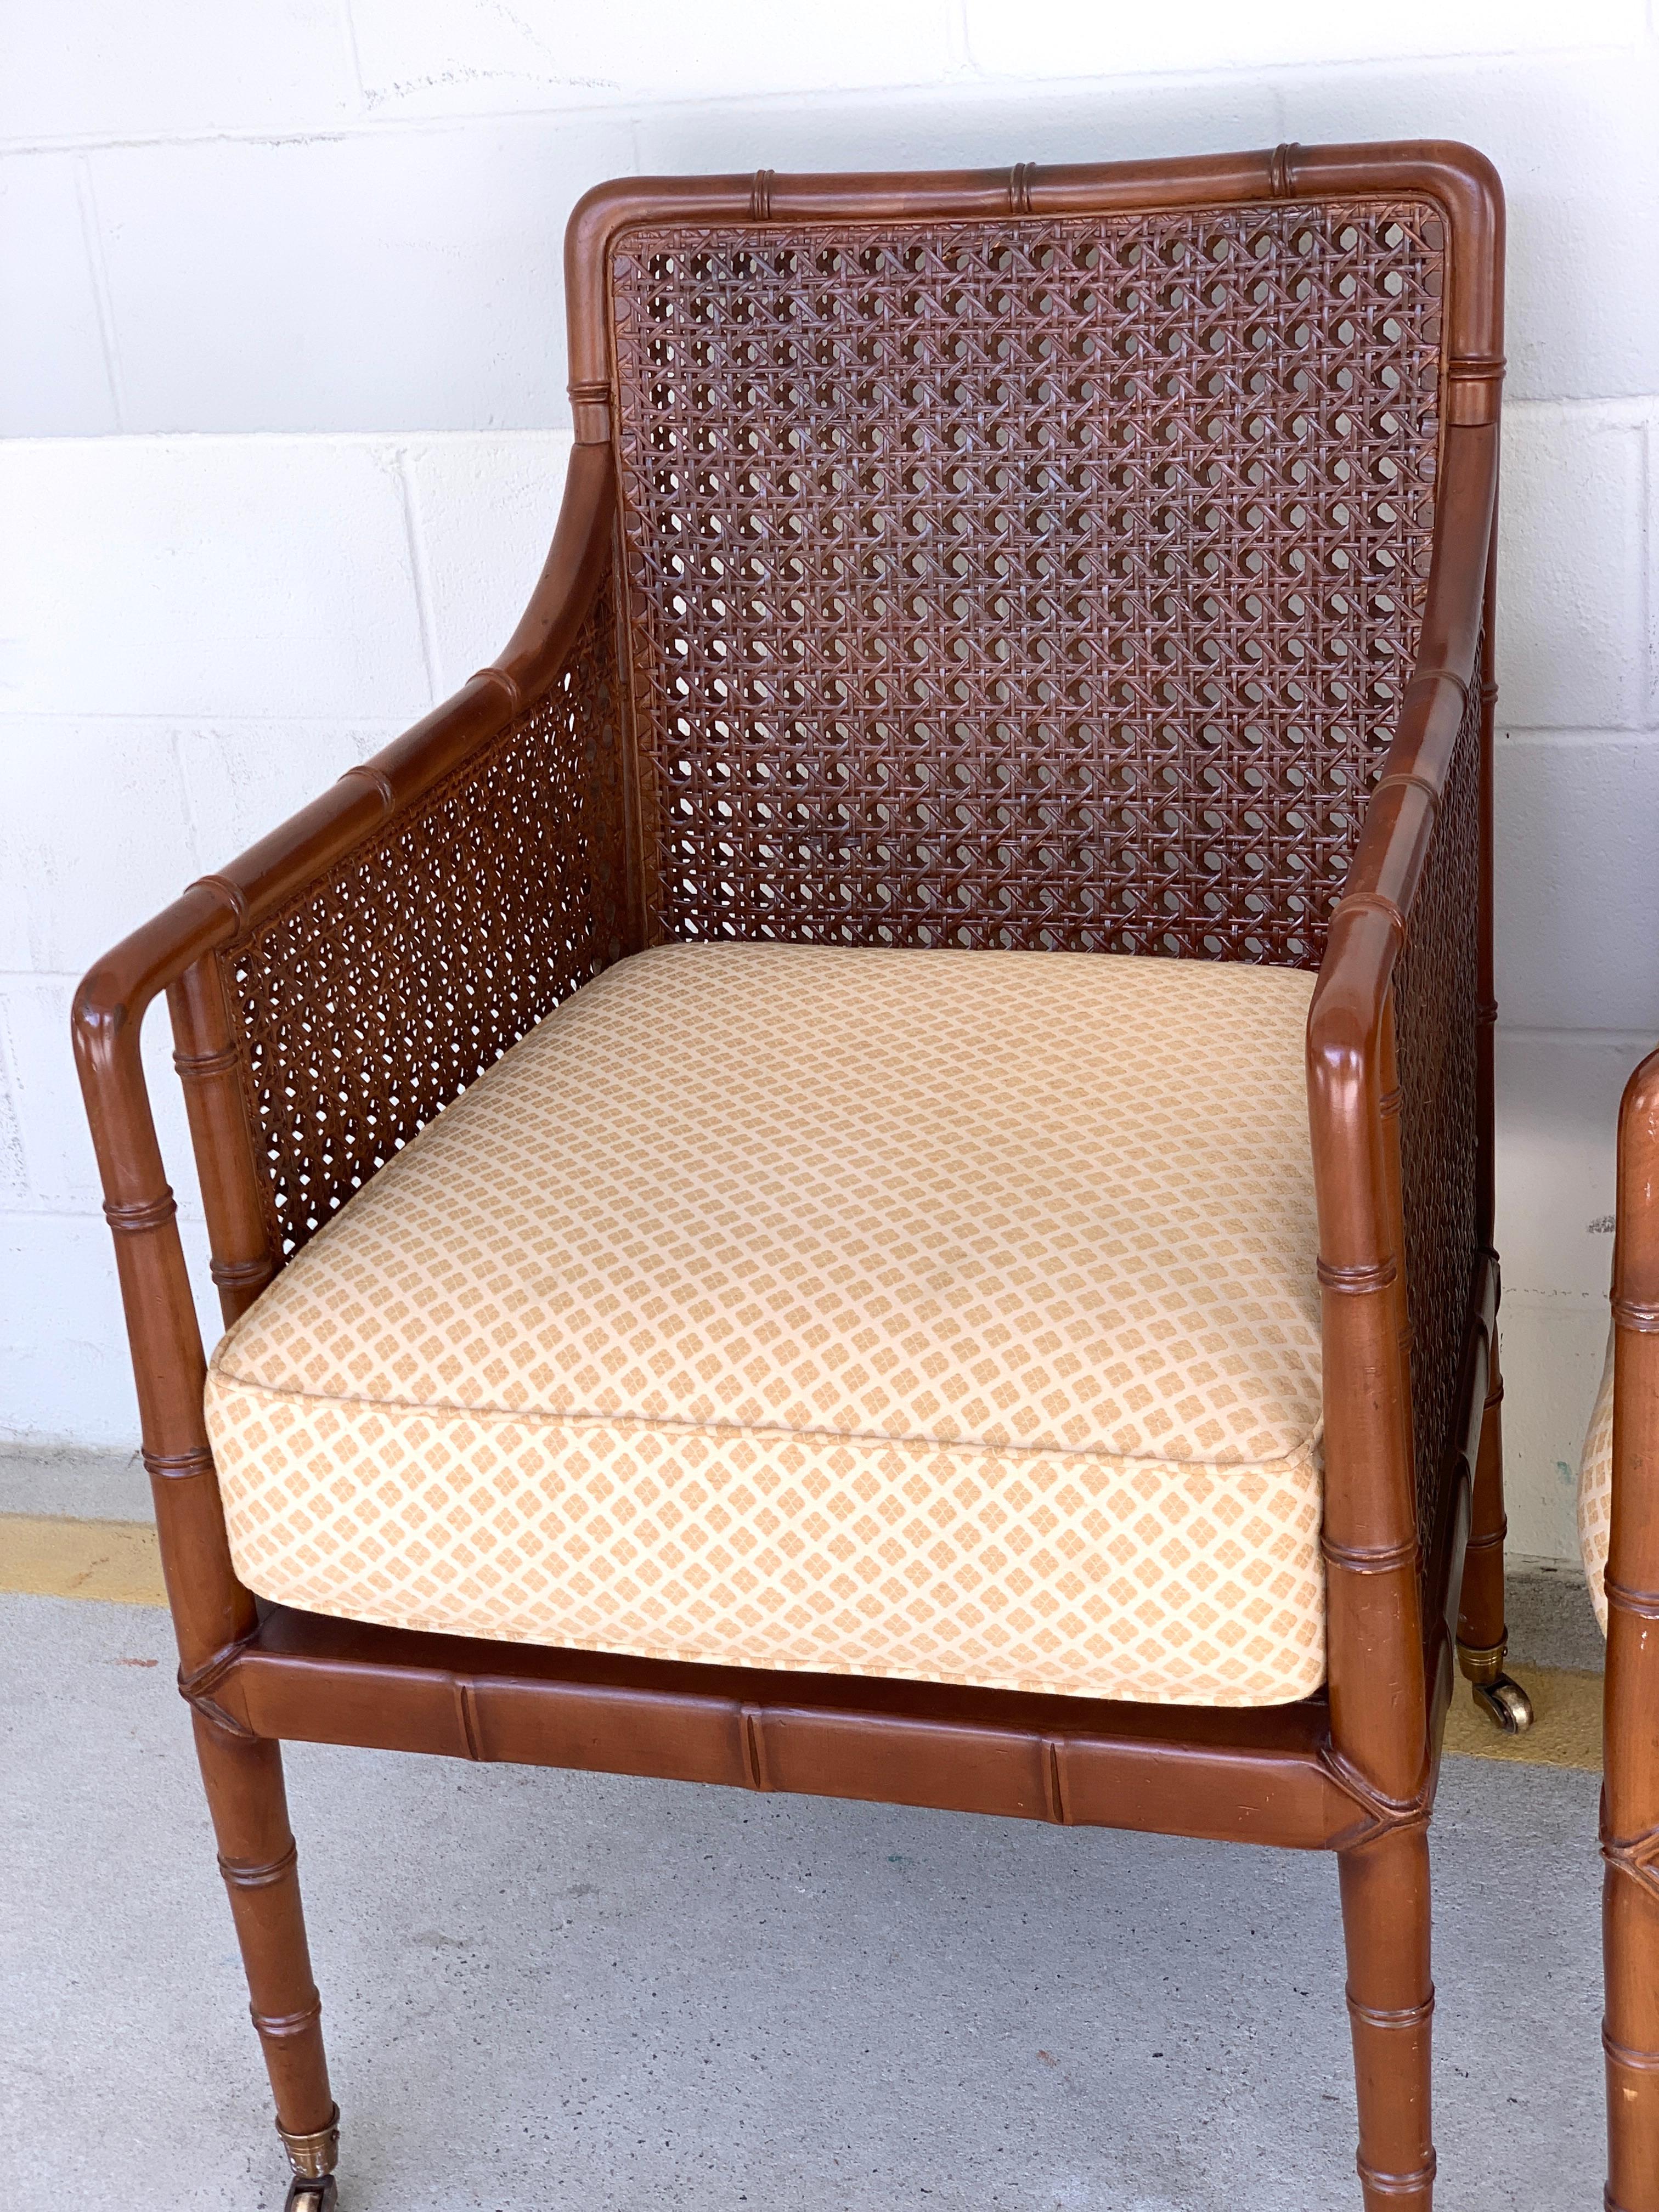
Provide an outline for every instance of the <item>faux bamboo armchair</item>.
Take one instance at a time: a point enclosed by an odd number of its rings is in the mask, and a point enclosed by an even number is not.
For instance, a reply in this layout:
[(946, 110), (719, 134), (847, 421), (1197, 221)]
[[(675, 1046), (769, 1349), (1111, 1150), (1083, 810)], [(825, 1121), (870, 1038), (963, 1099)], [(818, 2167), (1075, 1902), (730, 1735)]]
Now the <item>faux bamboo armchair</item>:
[(1587, 1578), (1607, 1641), (1604, 1698), (1604, 1780), (1601, 1801), (1605, 2012), (1603, 2030), (1608, 2115), (1607, 2212), (1659, 2212), (1659, 1747), (1654, 1625), (1659, 1619), (1659, 1522), (1653, 1469), (1659, 1448), (1659, 1054), (1657, 1050), (1637, 1068), (1626, 1088), (1619, 1122), (1617, 1213), (1609, 1359), (1586, 1443), (1580, 1490), (1580, 1522)]
[[(1528, 1717), (1504, 1671), (1503, 1516), (1492, 1244), (1491, 738), (1502, 192), (1486, 162), (1452, 144), (1282, 148), (1267, 154), (1009, 173), (630, 179), (591, 193), (566, 244), (574, 448), (552, 552), (501, 659), (444, 707), (100, 961), (82, 985), (74, 1036), (115, 1237), (144, 1443), (200, 1759), (298, 2205), (333, 2202), (337, 2121), (284, 1805), (282, 1739), (557, 1765), (1331, 1851), (1338, 1855), (1358, 2099), (1359, 2172), (1368, 2207), (1428, 2207), (1431, 2131), (1428, 1828), (1454, 1648), (1494, 1718)], [(1184, 1597), (1166, 1671), (1135, 1673), (1146, 1607), (1115, 1592), (1111, 1545), (1139, 1539), (1097, 1502), (1041, 1550), (1091, 1452), (1133, 1474), (1139, 1449), (1090, 1427), (1110, 1347), (1054, 1356), (1060, 1503), (1019, 1532), (1012, 1583), (1052, 1577), (1025, 1611), (989, 1586), (984, 1534), (956, 1594), (934, 1587), (929, 1526), (945, 1524), (921, 1459), (858, 1557), (787, 1530), (781, 1594), (732, 1597), (726, 1629), (685, 1600), (674, 1658), (581, 1609), (620, 1587), (565, 1488), (556, 1540), (515, 1522), (525, 1589), (558, 1583), (576, 1631), (459, 1604), (497, 1539), (476, 1518), (455, 1567), (445, 1516), (489, 1494), (521, 1498), (515, 1359), (535, 1363), (510, 1284), (481, 1350), (459, 1349), (471, 1294), (398, 1278), (397, 1194), (408, 1194), (549, 1050), (571, 1068), (634, 993), (747, 979), (795, 1019), (802, 992), (823, 991), (854, 1060), (859, 991), (905, 999), (884, 1037), (908, 1034), (905, 1010), (951, 988), (1018, 1032), (1022, 994), (1255, 991), (1291, 1018), (1288, 1091), (1310, 1228), (1285, 1328), (1306, 1315), (1315, 1489), (1292, 1565), (1247, 1565), (1236, 1622), (1201, 1594), (1249, 1551), (1232, 1537), (1229, 1445), (1200, 1486), (1225, 1526)], [(337, 1420), (303, 1389), (216, 1414), (139, 1056), (146, 1008), (165, 991), (231, 1346), (280, 1341), (290, 1291), (377, 1224), (385, 1265), (365, 1325), (428, 1339), (386, 1356), (473, 1362), (446, 1473), (373, 1471), (426, 1499), (419, 1541), (339, 1534), (331, 1504), (406, 1413), (389, 1395)], [(770, 1445), (715, 1443), (652, 1492), (671, 1524)], [(811, 1412), (779, 1446), (833, 1529), (842, 1507)], [(1210, 1092), (1235, 1073), (1190, 1019), (1170, 1061), (1173, 1098)], [(1298, 1668), (1265, 1688), (1261, 1626), (1298, 1574)], [(1152, 1266), (1208, 1213), (1167, 1210), (1128, 1243)], [(819, 1344), (830, 1293), (798, 1312), (761, 1367)], [(1012, 1451), (998, 1408), (951, 1416), (982, 1454)], [(945, 1401), (972, 1379), (940, 1354), (918, 1383)], [(971, 1638), (1024, 1638), (1018, 1662), (962, 1656)], [(257, 1569), (283, 1521), (297, 1580)], [(952, 1109), (991, 1113), (971, 1066)], [(1227, 1109), (1233, 1149), (1252, 1142), (1251, 1112)]]

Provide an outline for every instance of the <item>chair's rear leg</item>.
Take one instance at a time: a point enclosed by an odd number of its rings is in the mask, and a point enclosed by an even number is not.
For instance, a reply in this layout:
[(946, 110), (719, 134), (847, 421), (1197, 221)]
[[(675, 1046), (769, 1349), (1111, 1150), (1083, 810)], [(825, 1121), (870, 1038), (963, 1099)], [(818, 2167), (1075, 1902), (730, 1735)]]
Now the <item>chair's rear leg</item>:
[(1473, 1492), (1470, 1528), (1461, 1589), (1457, 1645), (1461, 1669), (1472, 1686), (1475, 1704), (1498, 1727), (1516, 1734), (1532, 1725), (1533, 1710), (1526, 1691), (1504, 1671), (1507, 1648), (1504, 1577), (1504, 1541), (1507, 1528), (1504, 1496), (1501, 1407), (1503, 1390), (1497, 1340), (1493, 1341)]
[(1431, 2056), (1433, 1990), (1430, 1970), (1430, 1877), (1426, 1823), (1389, 1831), (1340, 1856), (1339, 1863), (1359, 2125), (1358, 2166), (1366, 2212), (1431, 2212), (1436, 2163), (1431, 2136)]
[(237, 1736), (199, 1712), (194, 1716), (197, 1747), (258, 2030), (275, 2100), (277, 2126), (295, 2173), (288, 2201), (294, 2212), (328, 2212), (334, 2203), (338, 2115), (330, 2091), (320, 2023), (320, 2002), (312, 1976), (279, 1747), (274, 1741)]

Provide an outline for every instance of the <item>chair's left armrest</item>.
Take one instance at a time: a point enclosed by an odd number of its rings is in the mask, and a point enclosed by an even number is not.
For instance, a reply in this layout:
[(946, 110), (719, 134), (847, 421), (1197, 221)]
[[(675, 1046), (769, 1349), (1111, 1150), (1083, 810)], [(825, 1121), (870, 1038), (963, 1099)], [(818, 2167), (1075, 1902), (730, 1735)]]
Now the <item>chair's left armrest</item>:
[(1443, 454), (1434, 557), (1418, 656), (1331, 930), (1308, 1023), (1308, 1083), (1319, 1224), (1326, 1425), (1325, 1551), (1333, 1731), (1383, 1799), (1409, 1804), (1428, 1788), (1424, 1567), (1445, 1540), (1446, 1475), (1469, 1440), (1452, 1432), (1464, 1397), (1480, 1401), (1496, 1280), (1489, 1257), (1490, 1037), (1486, 756), (1491, 709), (1482, 622), (1488, 622), (1497, 429), (1487, 423), (1453, 428)]
[[(1616, 1232), (1612, 1296), (1614, 1351), (1612, 1517), (1605, 1583), (1607, 1607), (1610, 1712), (1615, 1680), (1638, 1668), (1652, 1674), (1659, 1655), (1659, 1049), (1641, 1062), (1626, 1084), (1619, 1116)], [(1652, 1703), (1644, 1696), (1638, 1721), (1644, 1743), (1652, 1744)], [(1652, 1823), (1659, 1823), (1659, 1753), (1654, 1752)], [(1607, 1770), (1610, 1784), (1615, 1769), (1610, 1742)]]
[(157, 995), (167, 994), (222, 1302), (233, 1320), (295, 1249), (377, 1166), (561, 996), (618, 950), (629, 927), (614, 598), (607, 587), (614, 540), (614, 471), (608, 446), (577, 447), (551, 550), (527, 611), (501, 657), (417, 726), (220, 873), (204, 878), (94, 965), (76, 993), (71, 1033), (117, 1256), (169, 1594), (187, 1668), (206, 1664), (247, 1630), (252, 1602), (231, 1571), (203, 1423), (204, 1350), (139, 1051), (141, 1025)]

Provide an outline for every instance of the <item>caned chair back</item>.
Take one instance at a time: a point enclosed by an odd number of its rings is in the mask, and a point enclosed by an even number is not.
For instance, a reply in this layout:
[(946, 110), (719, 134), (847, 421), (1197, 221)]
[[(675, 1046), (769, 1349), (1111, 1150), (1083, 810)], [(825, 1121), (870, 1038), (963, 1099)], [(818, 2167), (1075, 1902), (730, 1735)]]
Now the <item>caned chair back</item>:
[(763, 179), (744, 219), (659, 213), (610, 242), (607, 292), (625, 573), (626, 648), (636, 729), (650, 933), (659, 936), (1146, 951), (1316, 965), (1413, 661), (1431, 554), (1439, 423), (1446, 224), (1429, 198), (1294, 196), (1266, 204), (1036, 213), (1019, 171), (1000, 209), (806, 218), (770, 211)]

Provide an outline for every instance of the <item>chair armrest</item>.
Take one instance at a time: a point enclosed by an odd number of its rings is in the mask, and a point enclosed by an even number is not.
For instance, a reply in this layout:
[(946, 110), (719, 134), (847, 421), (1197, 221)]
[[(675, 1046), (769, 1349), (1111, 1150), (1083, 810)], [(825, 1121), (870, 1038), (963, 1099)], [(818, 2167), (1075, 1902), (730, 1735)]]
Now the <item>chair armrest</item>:
[(1489, 1245), (1491, 994), (1487, 854), (1491, 550), (1497, 476), (1497, 424), (1453, 425), (1443, 451), (1436, 548), (1418, 657), (1332, 928), (1308, 1021), (1308, 1080), (1320, 1242), (1326, 1428), (1325, 1547), (1334, 1740), (1363, 1748), (1368, 1780), (1382, 1798), (1405, 1805), (1428, 1788), (1426, 1642), (1434, 1674), (1446, 1662), (1435, 1567), (1450, 1556), (1458, 1457), (1473, 1462), (1474, 1437), (1461, 1432), (1462, 1413), (1478, 1424), (1497, 1288)]
[(1606, 1577), (1610, 1640), (1617, 1615), (1627, 1617), (1632, 1634), (1645, 1641), (1659, 1613), (1659, 1052), (1656, 1048), (1633, 1072), (1623, 1094), (1619, 1119), (1616, 1232), (1612, 1300), (1615, 1357), (1612, 1523)]
[[(556, 1000), (617, 951), (629, 927), (613, 605), (610, 588), (615, 476), (609, 447), (577, 446), (549, 559), (526, 611), (501, 657), (423, 720), (222, 871), (208, 877), (94, 965), (79, 987), (72, 1018), (76, 1051), (112, 1223), (170, 1204), (137, 1046), (146, 1007), (167, 990), (216, 1263), (228, 1319), (366, 1176)], [(528, 980), (514, 933), (540, 928), (548, 957)], [(136, 1350), (147, 1319), (128, 1304)]]

